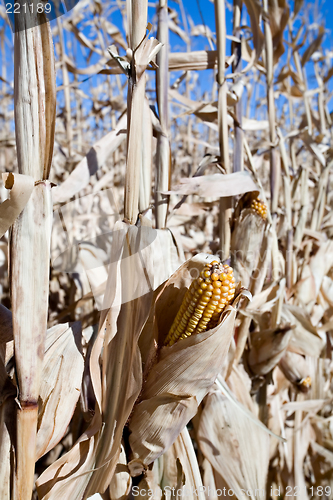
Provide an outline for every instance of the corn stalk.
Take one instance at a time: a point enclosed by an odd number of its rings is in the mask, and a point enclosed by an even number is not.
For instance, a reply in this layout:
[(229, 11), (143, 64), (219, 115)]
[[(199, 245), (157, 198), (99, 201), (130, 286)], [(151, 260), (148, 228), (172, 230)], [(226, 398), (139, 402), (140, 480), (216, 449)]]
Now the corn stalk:
[(124, 216), (131, 224), (135, 224), (138, 216), (138, 207), (140, 184), (140, 175), (142, 159), (142, 148), (141, 148), (145, 93), (145, 75), (138, 76), (140, 71), (136, 63), (136, 51), (146, 35), (148, 0), (127, 0), (127, 6), (129, 14), (129, 30), (130, 46), (132, 53), (132, 61), (128, 86), (128, 95), (127, 99), (128, 111), (128, 124), (127, 128), (128, 132), (127, 161), (125, 180), (125, 195)]
[(276, 119), (274, 93), (274, 73), (273, 69), (274, 65), (273, 50), (273, 41), (268, 12), (268, 0), (263, 0), (263, 9), (265, 13), (264, 20), (265, 50), (266, 73), (267, 95), (267, 102), (269, 126), (270, 152), (270, 180), (271, 202), (271, 212), (273, 216), (274, 221), (277, 210), (278, 203), (279, 181), (280, 171), (278, 154), (276, 148), (277, 137), (276, 132)]
[(170, 153), (170, 146), (168, 136), (168, 130), (169, 126), (168, 119), (169, 112), (168, 107), (168, 92), (169, 84), (168, 61), (169, 40), (168, 31), (168, 9), (167, 0), (160, 0), (158, 10), (158, 30), (157, 39), (164, 44), (157, 56), (156, 84), (157, 100), (160, 122), (162, 130), (158, 136), (156, 156), (156, 189), (155, 202), (156, 224), (156, 228), (164, 228), (166, 223), (168, 196), (160, 194), (169, 189)]
[[(243, 170), (244, 155), (243, 150), (243, 135), (244, 133), (242, 127), (242, 96), (240, 96), (238, 101), (235, 106), (234, 132), (233, 171), (236, 172)], [(239, 37), (240, 35), (239, 31), (241, 18), (242, 6), (242, 0), (234, 0), (233, 25), (234, 36)], [(241, 46), (241, 42), (237, 44), (234, 44), (234, 48), (233, 52), (236, 58), (233, 64), (233, 73), (238, 74), (242, 69)], [(242, 77), (240, 76), (235, 76), (234, 83), (239, 82)]]
[(15, 126), (18, 168), (20, 173), (32, 176), (36, 184), (25, 208), (13, 226), (10, 244), (10, 279), (12, 304), (15, 359), (18, 389), (16, 460), (14, 486), (14, 499), (31, 500), (34, 476), (39, 389), (44, 351), (44, 342), (47, 325), (49, 278), (50, 244), (52, 217), (51, 185), (48, 179), (53, 153), (56, 103), (55, 74), (53, 44), (49, 22), (36, 26), (38, 19), (31, 19), (29, 12), (19, 20), (26, 23), (26, 27), (37, 26), (29, 29), (23, 29), (14, 34), (14, 86)]
[[(218, 95), (218, 127), (221, 162), (225, 168), (226, 174), (230, 172), (228, 137), (227, 106), (227, 82), (225, 76), (226, 50), (226, 31), (225, 4), (225, 0), (215, 0), (214, 4), (215, 6), (216, 31), (217, 37), (218, 66), (217, 81), (219, 86)], [(229, 219), (231, 215), (231, 200), (228, 198), (220, 198), (220, 218), (219, 222), (220, 242), (220, 247), (222, 254), (222, 258), (225, 259), (229, 256), (230, 246), (230, 232)]]

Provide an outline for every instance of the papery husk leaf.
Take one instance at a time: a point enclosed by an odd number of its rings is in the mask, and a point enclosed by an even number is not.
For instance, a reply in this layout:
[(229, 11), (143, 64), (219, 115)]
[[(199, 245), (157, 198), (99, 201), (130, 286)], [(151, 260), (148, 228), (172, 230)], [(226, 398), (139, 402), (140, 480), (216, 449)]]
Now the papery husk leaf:
[(292, 333), (292, 331), (289, 324), (288, 326), (272, 330), (255, 332), (251, 338), (251, 348), (248, 355), (248, 363), (252, 372), (257, 375), (264, 375), (270, 372), (280, 360), (284, 354), (288, 346)]
[(71, 325), (67, 323), (55, 326), (48, 330), (46, 338), (46, 346), (43, 365), (42, 378), (39, 399), (39, 412), (36, 448), (36, 461), (45, 454), (57, 444), (65, 433), (74, 411), (79, 397), (84, 365), (83, 357), (80, 351), (81, 339), (81, 326), (78, 322)]
[(234, 269), (237, 280), (241, 282), (243, 286), (248, 287), (253, 272), (257, 271), (257, 266), (261, 264), (259, 261), (261, 244), (263, 240), (264, 232), (267, 222), (252, 209), (244, 209), (234, 223), (234, 230), (232, 231), (230, 252), (232, 260), (232, 265)]
[(309, 377), (310, 371), (309, 367), (304, 357), (299, 355), (299, 354), (287, 351), (281, 359), (279, 363), (279, 367), (286, 378), (299, 390), (303, 392), (308, 392), (311, 386), (311, 380), (305, 384), (301, 382)]
[[(226, 307), (221, 323), (214, 329), (188, 337), (169, 347), (162, 348), (158, 362), (152, 366), (143, 388), (139, 403), (135, 406), (129, 425), (130, 436), (129, 441), (133, 455), (133, 459), (129, 464), (130, 469), (137, 475), (139, 469), (143, 470), (170, 447), (186, 424), (195, 414), (200, 403), (221, 370), (233, 335), (236, 310), (233, 306)], [(207, 256), (200, 254), (184, 264), (166, 284), (156, 304), (156, 320), (160, 345), (166, 337), (169, 328), (178, 310), (185, 291), (191, 280), (190, 270), (202, 270), (205, 260), (213, 260), (214, 256)]]
[(305, 311), (299, 307), (291, 305), (284, 305), (282, 311), (282, 316), (284, 320), (289, 322), (296, 327), (293, 329), (288, 350), (303, 355), (314, 356), (319, 357), (325, 345), (325, 336), (321, 336), (317, 330), (312, 324)]
[[(242, 413), (220, 392), (212, 392), (205, 398), (205, 405), (201, 417), (198, 432), (198, 441), (200, 449), (216, 471), (220, 474), (227, 484), (234, 492), (235, 496), (240, 500), (244, 498), (243, 490), (251, 492), (249, 498), (255, 500), (259, 494), (255, 495), (255, 490), (262, 490), (260, 498), (266, 498), (266, 482), (269, 460), (269, 438), (266, 432), (253, 423)], [(257, 449), (261, 453), (253, 453)]]

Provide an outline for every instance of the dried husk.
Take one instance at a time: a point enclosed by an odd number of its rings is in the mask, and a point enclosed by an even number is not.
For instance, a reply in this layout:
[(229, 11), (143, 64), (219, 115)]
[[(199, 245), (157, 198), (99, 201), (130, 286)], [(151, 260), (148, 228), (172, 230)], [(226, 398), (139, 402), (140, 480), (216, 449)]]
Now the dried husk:
[(258, 274), (258, 265), (260, 268), (263, 264), (259, 261), (261, 245), (263, 240), (265, 230), (267, 223), (255, 210), (247, 208), (241, 211), (240, 215), (234, 222), (234, 229), (231, 236), (231, 251), (232, 264), (237, 278), (245, 288), (249, 286), (252, 273)]
[(285, 376), (296, 388), (302, 392), (307, 393), (311, 387), (310, 370), (306, 361), (304, 357), (296, 353), (291, 352), (287, 351), (281, 359), (278, 365), (282, 372)]
[[(266, 482), (269, 460), (269, 438), (267, 433), (253, 422), (241, 412), (219, 391), (211, 391), (205, 399), (204, 408), (202, 412), (198, 432), (198, 441), (200, 449), (212, 466), (233, 491), (235, 496), (240, 500), (244, 498), (244, 489), (247, 493), (249, 499), (257, 499), (260, 491), (260, 498), (266, 498)], [(254, 453), (254, 450), (260, 450), (260, 453)]]
[[(132, 475), (137, 475), (169, 448), (176, 439), (182, 429), (195, 414), (200, 403), (221, 370), (233, 335), (236, 310), (234, 306), (229, 306), (223, 315), (221, 323), (215, 328), (206, 332), (191, 336), (175, 344), (171, 347), (163, 347), (160, 352), (157, 363), (153, 364), (144, 383), (142, 392), (132, 414), (129, 426), (130, 435), (129, 441), (133, 455), (133, 459), (129, 464)], [(203, 267), (205, 262), (213, 260), (213, 256), (199, 254), (187, 262), (169, 279), (156, 302), (155, 311), (155, 321), (153, 326), (156, 330), (159, 345), (163, 345), (163, 341), (180, 306), (183, 297), (191, 281), (191, 276), (197, 275)]]
[(325, 345), (325, 336), (321, 335), (319, 331), (313, 326), (304, 309), (294, 305), (288, 305), (284, 304), (282, 310), (282, 319), (295, 326), (292, 333), (288, 350), (303, 355), (314, 356), (319, 357)]
[(255, 332), (251, 338), (251, 348), (248, 355), (248, 364), (252, 372), (257, 375), (264, 375), (270, 372), (278, 363), (284, 354), (288, 346), (292, 332), (290, 325), (281, 326), (278, 329)]

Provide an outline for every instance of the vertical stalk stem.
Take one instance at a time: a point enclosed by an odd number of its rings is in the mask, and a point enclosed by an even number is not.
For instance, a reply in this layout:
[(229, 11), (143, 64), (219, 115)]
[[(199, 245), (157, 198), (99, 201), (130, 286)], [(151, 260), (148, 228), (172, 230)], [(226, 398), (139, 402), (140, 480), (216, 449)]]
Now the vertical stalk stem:
[(145, 75), (142, 75), (137, 81), (136, 68), (135, 52), (145, 36), (146, 32), (148, 0), (127, 0), (129, 14), (130, 40), (132, 55), (131, 72), (128, 85), (128, 94), (127, 98), (128, 114), (128, 125), (127, 162), (125, 180), (125, 189), (124, 216), (131, 224), (135, 224), (138, 216), (138, 207), (140, 184), (140, 176), (142, 160), (142, 138), (143, 116), (143, 110), (145, 95)]
[[(217, 40), (218, 66), (217, 81), (219, 86), (218, 95), (218, 123), (219, 139), (221, 162), (225, 168), (226, 174), (230, 172), (229, 150), (228, 137), (227, 106), (227, 82), (225, 78), (226, 48), (226, 30), (225, 7), (225, 0), (214, 0)], [(230, 229), (229, 220), (231, 216), (231, 199), (221, 198), (220, 203), (219, 233), (220, 237), (220, 248), (223, 260), (229, 257), (230, 249)]]
[(52, 208), (51, 185), (48, 180), (52, 159), (54, 140), (56, 103), (55, 70), (53, 44), (49, 22), (39, 25), (28, 9), (27, 13), (17, 18), (17, 23), (22, 23), (21, 28), (14, 36), (14, 86), (15, 130), (19, 173), (32, 176), (36, 184), (25, 208), (13, 226), (10, 243), (10, 279), (12, 306), (14, 348), (18, 390), (17, 428), (16, 445), (16, 462), (14, 482), (14, 500), (31, 500), (34, 477), (39, 390), (44, 351), (44, 343), (47, 326), (51, 229), (52, 221)]
[(157, 100), (159, 114), (162, 131), (158, 136), (157, 142), (156, 165), (156, 187), (155, 202), (156, 228), (164, 228), (166, 223), (167, 210), (169, 197), (160, 193), (169, 189), (170, 161), (170, 147), (168, 135), (169, 127), (168, 93), (169, 85), (168, 58), (169, 45), (168, 22), (168, 7), (167, 0), (160, 0), (158, 8), (158, 29), (157, 38), (163, 45), (157, 56), (156, 84)]

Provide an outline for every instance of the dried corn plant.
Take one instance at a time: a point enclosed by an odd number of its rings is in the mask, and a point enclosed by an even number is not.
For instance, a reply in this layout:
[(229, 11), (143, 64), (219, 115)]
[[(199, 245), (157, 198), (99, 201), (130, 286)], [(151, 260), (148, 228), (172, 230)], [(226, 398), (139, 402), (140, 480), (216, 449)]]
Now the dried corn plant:
[(225, 498), (277, 500), (289, 496), (306, 499), (333, 498), (332, 354), (333, 314), (332, 121), (330, 102), (332, 97), (333, 57), (328, 48), (325, 20), (309, 1), (296, 0), (222, 0), (191, 2), (132, 0), (81, 0), (78, 5), (55, 21), (12, 33), (4, 9), (0, 7), (0, 82), (1, 104), (0, 160), (3, 183), (0, 189), (0, 318), (0, 498), (6, 500), (111, 499), (186, 497), (196, 500)]

